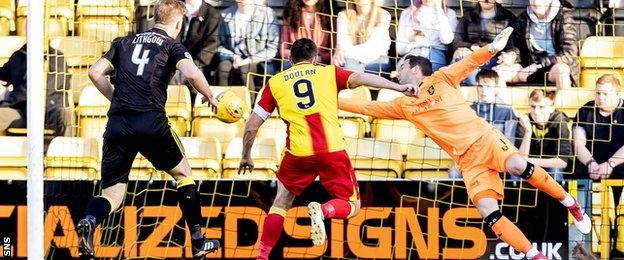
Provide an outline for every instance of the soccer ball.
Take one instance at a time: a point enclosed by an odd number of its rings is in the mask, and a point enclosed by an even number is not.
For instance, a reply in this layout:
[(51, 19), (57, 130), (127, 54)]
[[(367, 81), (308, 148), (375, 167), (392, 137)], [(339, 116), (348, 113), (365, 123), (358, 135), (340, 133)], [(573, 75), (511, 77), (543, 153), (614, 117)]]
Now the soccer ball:
[(219, 94), (216, 98), (219, 102), (217, 106), (216, 113), (216, 118), (225, 123), (232, 123), (236, 122), (242, 118), (244, 114), (243, 102), (232, 90), (228, 90)]

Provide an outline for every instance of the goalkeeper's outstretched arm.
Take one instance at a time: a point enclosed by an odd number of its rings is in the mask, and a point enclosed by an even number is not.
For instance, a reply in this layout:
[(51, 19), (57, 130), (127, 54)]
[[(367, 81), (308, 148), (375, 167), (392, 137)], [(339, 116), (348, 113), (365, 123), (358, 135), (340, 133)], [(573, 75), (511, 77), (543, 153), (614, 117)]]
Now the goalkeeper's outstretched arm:
[(393, 119), (397, 120), (401, 119), (405, 119), (405, 115), (402, 109), (400, 100), (405, 97), (401, 97), (390, 101), (385, 102), (377, 101), (360, 101), (349, 99), (339, 98), (339, 109), (351, 112), (370, 116), (381, 119)]

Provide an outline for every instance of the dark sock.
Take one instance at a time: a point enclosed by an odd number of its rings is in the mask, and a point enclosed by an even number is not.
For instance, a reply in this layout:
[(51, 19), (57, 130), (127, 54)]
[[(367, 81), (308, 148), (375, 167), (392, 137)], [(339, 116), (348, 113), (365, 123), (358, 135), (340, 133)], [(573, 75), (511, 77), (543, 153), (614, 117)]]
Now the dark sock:
[(109, 200), (102, 196), (96, 196), (88, 203), (85, 215), (85, 219), (90, 220), (96, 227), (110, 214), (112, 210), (112, 206)]
[(191, 235), (192, 239), (199, 239), (203, 238), (203, 234), (201, 232), (201, 224), (202, 220), (201, 213), (201, 207), (199, 197), (196, 186), (193, 182), (192, 184), (189, 184), (181, 186), (179, 185), (177, 189), (178, 196), (179, 206), (182, 210), (183, 216), (190, 230)]

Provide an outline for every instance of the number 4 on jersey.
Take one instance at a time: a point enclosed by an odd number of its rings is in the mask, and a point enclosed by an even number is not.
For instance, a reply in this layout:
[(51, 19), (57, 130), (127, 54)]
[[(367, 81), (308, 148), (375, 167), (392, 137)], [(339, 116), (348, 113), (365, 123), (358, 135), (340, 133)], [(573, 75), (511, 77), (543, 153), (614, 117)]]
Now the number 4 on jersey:
[(131, 61), (138, 66), (137, 69), (136, 76), (142, 76), (144, 69), (145, 65), (149, 62), (149, 54), (150, 50), (146, 50), (142, 52), (142, 44), (137, 44), (134, 49), (132, 54)]

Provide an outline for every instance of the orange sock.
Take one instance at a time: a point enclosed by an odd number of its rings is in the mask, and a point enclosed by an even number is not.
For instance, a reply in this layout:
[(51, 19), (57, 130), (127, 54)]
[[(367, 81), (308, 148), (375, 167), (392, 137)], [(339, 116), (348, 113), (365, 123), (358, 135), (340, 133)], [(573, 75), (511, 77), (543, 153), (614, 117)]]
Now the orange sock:
[(501, 240), (505, 242), (518, 251), (526, 254), (533, 246), (520, 229), (507, 218), (504, 216), (500, 215), (500, 217), (491, 227), (491, 228)]
[(530, 170), (530, 167), (534, 167), (533, 172), (530, 176), (527, 181), (533, 186), (539, 190), (544, 192), (558, 201), (563, 201), (566, 195), (566, 192), (561, 185), (554, 180), (542, 167), (527, 163), (527, 170), (525, 170), (525, 173)]

